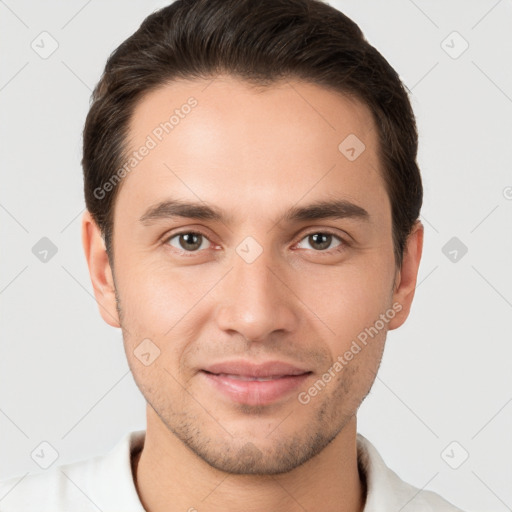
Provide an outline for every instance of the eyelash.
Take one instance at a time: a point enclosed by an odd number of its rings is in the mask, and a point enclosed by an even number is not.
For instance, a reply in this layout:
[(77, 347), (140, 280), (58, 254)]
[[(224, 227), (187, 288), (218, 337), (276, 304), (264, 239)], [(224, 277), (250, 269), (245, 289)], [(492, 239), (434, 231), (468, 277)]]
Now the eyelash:
[[(326, 250), (312, 250), (319, 254), (326, 254), (330, 255), (343, 252), (350, 244), (344, 239), (337, 234), (329, 230), (323, 230), (317, 229), (304, 234), (297, 243), (299, 243), (309, 236), (316, 234), (330, 235), (339, 240), (341, 244), (332, 249)], [(178, 249), (169, 245), (169, 241), (174, 238), (184, 234), (189, 234), (200, 235), (211, 243), (213, 243), (206, 234), (200, 231), (192, 230), (184, 230), (172, 234), (164, 238), (163, 243), (179, 253), (188, 257), (194, 256), (203, 250), (187, 251), (183, 249)]]

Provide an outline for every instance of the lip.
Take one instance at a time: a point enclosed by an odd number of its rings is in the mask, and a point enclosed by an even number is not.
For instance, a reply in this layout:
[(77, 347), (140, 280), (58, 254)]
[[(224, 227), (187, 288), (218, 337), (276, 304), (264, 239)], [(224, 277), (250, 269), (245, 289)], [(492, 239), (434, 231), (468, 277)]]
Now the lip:
[(267, 361), (263, 363), (256, 364), (243, 360), (235, 360), (212, 364), (202, 370), (215, 374), (225, 374), (252, 377), (294, 376), (303, 374), (308, 372), (309, 370), (296, 366), (292, 364), (280, 361)]
[(209, 384), (233, 401), (250, 405), (265, 405), (276, 401), (286, 396), (299, 386), (311, 375), (311, 371), (280, 361), (270, 361), (260, 364), (256, 364), (240, 360), (217, 363), (202, 369), (200, 373), (204, 376)]

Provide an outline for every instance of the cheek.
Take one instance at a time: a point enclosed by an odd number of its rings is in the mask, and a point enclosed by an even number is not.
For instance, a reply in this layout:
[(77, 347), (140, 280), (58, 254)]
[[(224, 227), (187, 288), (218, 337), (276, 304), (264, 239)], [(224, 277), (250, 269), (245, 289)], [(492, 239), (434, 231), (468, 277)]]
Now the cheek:
[(141, 339), (149, 338), (156, 343), (162, 352), (161, 360), (178, 357), (189, 341), (199, 338), (201, 328), (207, 323), (209, 309), (208, 293), (215, 287), (223, 273), (213, 267), (190, 266), (172, 269), (168, 264), (129, 260), (127, 257), (123, 263), (126, 271), (120, 274), (118, 284), (122, 310), (122, 325), (127, 331), (126, 337), (130, 346), (139, 344)]
[(316, 316), (324, 322), (329, 329), (325, 329), (327, 337), (342, 343), (349, 341), (365, 328), (373, 324), (390, 306), (392, 275), (384, 263), (376, 259), (368, 264), (350, 264), (309, 271), (307, 279), (300, 278), (297, 282), (297, 294), (308, 307), (312, 316)]
[(179, 292), (179, 287), (173, 288), (167, 280), (159, 278), (155, 275), (132, 272), (130, 278), (126, 280), (120, 294), (124, 316), (123, 320), (126, 326), (136, 329), (141, 332), (147, 330), (145, 335), (161, 333), (171, 328), (174, 323), (175, 312), (184, 301)]
[(178, 272), (174, 272), (160, 264), (144, 260), (143, 256), (139, 259), (132, 256), (127, 256), (121, 261), (118, 283), (120, 297), (125, 317), (125, 322), (150, 328), (156, 332), (169, 329), (173, 323), (173, 319), (182, 311), (189, 300), (193, 290), (198, 288), (196, 283), (184, 283), (184, 277)]

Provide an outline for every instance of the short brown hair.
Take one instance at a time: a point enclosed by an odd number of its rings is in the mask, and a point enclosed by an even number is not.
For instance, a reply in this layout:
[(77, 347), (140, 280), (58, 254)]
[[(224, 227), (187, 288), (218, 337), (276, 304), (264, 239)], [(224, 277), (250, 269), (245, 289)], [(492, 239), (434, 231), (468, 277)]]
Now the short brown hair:
[(175, 79), (211, 78), (221, 73), (226, 73), (243, 79), (250, 83), (267, 86), (282, 79), (296, 78), (356, 97), (371, 109), (378, 130), (379, 150), (387, 192), (391, 202), (395, 264), (401, 268), (405, 243), (420, 212), (423, 193), (420, 173), (416, 162), (418, 139), (415, 118), (407, 93), (397, 73), (377, 50), (368, 43), (358, 25), (338, 10), (318, 0), (178, 0), (147, 17), (136, 32), (127, 39), (110, 55), (101, 78), (94, 90), (83, 133), (83, 154), (84, 188), (86, 205), (104, 237), (109, 259), (113, 265), (113, 213), (119, 186), (109, 187), (109, 193), (97, 194), (122, 166), (126, 158), (129, 122), (137, 103), (143, 95)]

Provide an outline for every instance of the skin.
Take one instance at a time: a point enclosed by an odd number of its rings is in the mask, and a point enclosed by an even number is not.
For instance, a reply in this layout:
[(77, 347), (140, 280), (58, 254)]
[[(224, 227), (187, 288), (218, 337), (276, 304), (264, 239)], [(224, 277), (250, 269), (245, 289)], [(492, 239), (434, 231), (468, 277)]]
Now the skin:
[[(231, 76), (219, 76), (212, 80), (176, 81), (146, 95), (135, 108), (130, 127), (132, 149), (139, 148), (156, 127), (193, 95), (199, 104), (123, 179), (114, 210), (114, 272), (110, 265), (100, 231), (87, 211), (82, 218), (83, 244), (100, 313), (109, 325), (122, 328), (125, 350), (135, 381), (148, 403), (146, 441), (139, 459), (133, 461), (137, 491), (146, 510), (252, 511), (287, 510), (362, 511), (365, 500), (365, 484), (357, 469), (356, 412), (374, 382), (388, 332), (406, 321), (414, 294), (423, 241), (423, 227), (418, 220), (408, 240), (401, 269), (396, 268), (393, 254), (391, 210), (377, 153), (377, 132), (369, 108), (355, 100), (313, 84), (289, 80), (258, 89)], [(312, 371), (301, 388), (268, 405), (237, 404), (213, 388), (200, 371), (208, 364), (237, 358), (255, 362), (281, 360)], [(309, 389), (349, 348), (358, 335), (396, 303), (402, 308), (307, 405), (299, 402), (296, 393)], [(369, 219), (331, 218), (290, 223), (278, 220), (289, 208), (331, 199), (345, 199), (367, 210)], [(149, 207), (170, 198), (207, 203), (225, 211), (229, 222), (177, 217), (143, 223), (139, 220)], [(337, 148), (348, 134), (355, 134), (367, 147), (355, 161), (349, 161)], [(151, 339), (161, 354), (147, 367), (133, 353), (143, 339)], [(252, 236), (263, 252), (250, 264), (235, 250), (247, 236)], [(199, 249), (184, 250), (176, 232), (202, 232)], [(327, 232), (334, 235), (326, 249), (308, 235)]]

